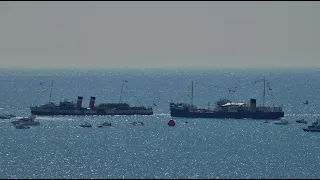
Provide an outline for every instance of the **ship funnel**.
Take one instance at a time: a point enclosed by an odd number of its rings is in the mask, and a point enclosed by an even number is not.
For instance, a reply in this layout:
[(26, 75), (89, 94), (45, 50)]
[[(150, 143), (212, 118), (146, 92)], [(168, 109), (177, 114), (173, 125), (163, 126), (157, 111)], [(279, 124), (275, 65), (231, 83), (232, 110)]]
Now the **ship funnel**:
[(94, 108), (95, 104), (95, 97), (91, 96), (89, 106), (89, 108)]
[(250, 99), (250, 109), (256, 109), (256, 99)]
[(83, 97), (82, 96), (78, 96), (77, 103), (77, 108), (81, 108), (82, 104)]

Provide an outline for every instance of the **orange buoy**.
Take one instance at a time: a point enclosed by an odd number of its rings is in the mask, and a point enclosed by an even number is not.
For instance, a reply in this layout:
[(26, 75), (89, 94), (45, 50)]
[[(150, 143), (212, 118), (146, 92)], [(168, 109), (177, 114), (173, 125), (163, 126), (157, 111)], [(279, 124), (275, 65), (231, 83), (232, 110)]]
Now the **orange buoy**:
[(171, 120), (168, 121), (168, 125), (171, 126), (175, 126), (175, 121), (171, 119)]

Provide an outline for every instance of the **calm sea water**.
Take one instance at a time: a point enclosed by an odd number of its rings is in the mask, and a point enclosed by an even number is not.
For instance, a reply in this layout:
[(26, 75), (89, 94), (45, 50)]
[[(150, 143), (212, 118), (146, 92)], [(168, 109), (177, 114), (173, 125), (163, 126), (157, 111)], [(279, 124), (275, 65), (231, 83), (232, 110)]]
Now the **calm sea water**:
[[(133, 105), (158, 105), (154, 108), (155, 116), (139, 116), (37, 117), (42, 125), (25, 130), (14, 129), (9, 120), (0, 120), (0, 178), (319, 178), (320, 148), (320, 133), (309, 133), (302, 130), (305, 125), (295, 123), (296, 119), (305, 118), (310, 125), (319, 115), (320, 103), (320, 71), (314, 70), (285, 71), (281, 70), (264, 71), (242, 70), (215, 70), (153, 71), (149, 70), (139, 71), (74, 71), (2, 71), (0, 78), (0, 106), (3, 112), (7, 112), (22, 116), (30, 116), (29, 105), (34, 104), (42, 104), (48, 101), (49, 91), (44, 92), (53, 80), (54, 84), (52, 99), (56, 102), (66, 99), (75, 100), (79, 94), (84, 97), (83, 105), (87, 106), (91, 95), (97, 96), (96, 103), (109, 102), (118, 102), (122, 81), (127, 80), (127, 85), (136, 97), (130, 94), (129, 90), (124, 90), (122, 100)], [(226, 97), (236, 101), (256, 98), (258, 104), (262, 104), (263, 83), (252, 83), (264, 77), (269, 81), (271, 92), (267, 87), (266, 104), (283, 106), (290, 125), (281, 126), (254, 120), (183, 119), (176, 118), (176, 127), (169, 127), (166, 122), (170, 119), (169, 110), (169, 100), (190, 102), (186, 89), (194, 80), (194, 103), (199, 106), (206, 107), (222, 97)], [(86, 121), (92, 123), (94, 128), (82, 128), (78, 125)], [(97, 128), (97, 125), (107, 121), (111, 122), (113, 127)], [(143, 121), (146, 126), (133, 126), (126, 123), (135, 121)], [(222, 87), (232, 87), (237, 86), (235, 94)], [(303, 105), (304, 100), (309, 100), (309, 105)]]

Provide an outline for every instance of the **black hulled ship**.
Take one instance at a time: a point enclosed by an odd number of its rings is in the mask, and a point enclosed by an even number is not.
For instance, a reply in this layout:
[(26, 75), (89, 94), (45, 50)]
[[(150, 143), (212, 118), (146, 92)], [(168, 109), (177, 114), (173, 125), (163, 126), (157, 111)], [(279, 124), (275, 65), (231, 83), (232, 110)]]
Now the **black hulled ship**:
[(79, 115), (77, 116), (84, 115), (153, 115), (153, 111), (152, 107), (138, 106), (131, 106), (127, 103), (122, 103), (121, 98), (124, 86), (128, 89), (124, 82), (122, 85), (120, 98), (119, 103), (101, 103), (95, 106), (95, 101), (96, 97), (91, 96), (90, 101), (88, 107), (82, 107), (83, 96), (79, 96), (76, 102), (71, 101), (67, 101), (67, 100), (59, 102), (59, 104), (54, 104), (56, 103), (51, 102), (51, 95), (52, 93), (53, 81), (51, 85), (51, 90), (49, 98), (49, 102), (45, 104), (37, 106), (30, 106), (31, 114), (36, 115), (44, 116), (63, 115)]
[(261, 79), (264, 83), (263, 100), (263, 106), (257, 106), (256, 99), (250, 99), (250, 101), (246, 103), (233, 102), (227, 99), (222, 99), (216, 102), (216, 107), (212, 108), (213, 109), (207, 108), (199, 108), (193, 104), (193, 83), (192, 81), (191, 98), (191, 104), (185, 103), (180, 103), (170, 102), (170, 113), (171, 117), (192, 118), (205, 118), (228, 119), (271, 119), (269, 120), (275, 119), (279, 119), (285, 116), (282, 107), (278, 107), (274, 106), (272, 107), (264, 106), (265, 96), (265, 83), (266, 83), (265, 79)]

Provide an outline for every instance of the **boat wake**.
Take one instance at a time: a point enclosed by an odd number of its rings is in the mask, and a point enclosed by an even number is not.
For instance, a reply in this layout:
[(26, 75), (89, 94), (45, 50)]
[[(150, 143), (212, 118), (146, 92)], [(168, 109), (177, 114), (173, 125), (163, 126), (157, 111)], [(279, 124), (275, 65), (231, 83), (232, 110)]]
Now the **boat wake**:
[(162, 113), (160, 114), (154, 114), (154, 116), (170, 116), (170, 114)]
[(320, 114), (310, 114), (312, 113), (308, 114), (304, 114), (300, 113), (302, 114), (286, 114), (285, 117), (319, 117), (320, 115)]
[(64, 117), (41, 117), (37, 116), (36, 119), (39, 120), (47, 120), (45, 121), (50, 120), (48, 121), (52, 120), (56, 120), (54, 121), (59, 120), (64, 120), (62, 121), (69, 120), (73, 120), (75, 119)]

